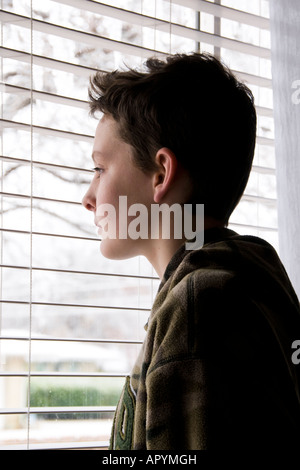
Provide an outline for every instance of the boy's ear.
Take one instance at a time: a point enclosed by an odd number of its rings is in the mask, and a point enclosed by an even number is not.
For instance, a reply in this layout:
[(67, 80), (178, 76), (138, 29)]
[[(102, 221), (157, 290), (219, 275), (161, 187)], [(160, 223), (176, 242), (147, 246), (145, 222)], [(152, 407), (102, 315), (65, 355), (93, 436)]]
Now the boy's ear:
[(175, 178), (176, 170), (177, 172), (178, 163), (174, 153), (169, 149), (165, 147), (159, 149), (155, 157), (155, 162), (157, 166), (157, 170), (154, 172), (153, 181), (154, 201), (159, 204), (171, 188)]

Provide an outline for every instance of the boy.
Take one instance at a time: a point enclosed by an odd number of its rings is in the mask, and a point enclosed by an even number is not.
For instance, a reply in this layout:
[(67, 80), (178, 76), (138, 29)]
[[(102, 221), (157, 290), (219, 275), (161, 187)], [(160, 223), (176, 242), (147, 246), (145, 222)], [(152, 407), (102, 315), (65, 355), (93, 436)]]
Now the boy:
[[(115, 415), (111, 440), (111, 449), (188, 450), (204, 449), (273, 447), (300, 443), (300, 369), (291, 360), (293, 340), (300, 338), (300, 317), (299, 302), (278, 256), (268, 243), (255, 237), (241, 236), (226, 228), (231, 214), (241, 198), (249, 176), (255, 147), (256, 117), (252, 94), (248, 88), (237, 80), (228, 68), (209, 54), (177, 54), (164, 60), (148, 59), (146, 72), (131, 70), (97, 74), (91, 79), (90, 96), (91, 113), (100, 110), (103, 114), (96, 131), (93, 153), (96, 168), (92, 183), (83, 200), (84, 207), (94, 212), (95, 221), (103, 235), (100, 251), (108, 258), (120, 259), (138, 255), (146, 256), (162, 280), (148, 321), (146, 338), (131, 375), (126, 381)], [(164, 227), (160, 227), (158, 237), (151, 237), (150, 207), (154, 204), (192, 206), (193, 227), (199, 232), (197, 206), (204, 203), (204, 217), (202, 221), (204, 232), (203, 246), (188, 250), (186, 234), (178, 235), (178, 221), (170, 218), (170, 238), (162, 237)], [(139, 204), (146, 208), (147, 237), (125, 237), (133, 218), (124, 219), (119, 205), (120, 196), (127, 196), (127, 205)], [(103, 212), (97, 210), (103, 206), (116, 208), (114, 237), (104, 233)]]

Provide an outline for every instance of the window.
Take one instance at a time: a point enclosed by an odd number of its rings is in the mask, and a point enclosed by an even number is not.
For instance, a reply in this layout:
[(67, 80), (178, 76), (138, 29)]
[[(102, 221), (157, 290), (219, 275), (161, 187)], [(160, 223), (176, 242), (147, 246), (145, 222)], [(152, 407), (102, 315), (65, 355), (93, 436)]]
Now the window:
[(109, 70), (127, 65), (139, 67), (147, 56), (195, 50), (212, 52), (220, 56), (254, 91), (258, 114), (258, 138), (254, 166), (246, 193), (231, 220), (231, 227), (239, 232), (261, 235), (277, 247), (277, 224), (276, 195), (268, 2), (264, 0), (241, 1), (169, 0), (114, 0), (101, 2), (93, 0), (2, 0), (1, 23), (1, 228), (0, 379), (0, 449), (65, 448), (107, 448), (113, 413), (126, 375), (131, 369), (145, 334), (144, 329), (159, 283), (159, 278), (144, 258), (136, 258), (121, 262), (105, 260), (99, 253), (99, 241), (94, 231), (91, 217), (80, 204), (91, 178), (90, 161), (92, 139), (97, 122), (88, 116), (87, 91), (89, 77), (96, 69)]

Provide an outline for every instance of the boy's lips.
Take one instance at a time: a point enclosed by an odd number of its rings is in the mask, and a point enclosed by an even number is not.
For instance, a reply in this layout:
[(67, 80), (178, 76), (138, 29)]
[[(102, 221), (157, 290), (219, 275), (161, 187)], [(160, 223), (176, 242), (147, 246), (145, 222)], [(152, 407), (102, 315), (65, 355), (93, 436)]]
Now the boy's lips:
[(97, 235), (101, 235), (103, 231), (103, 228), (99, 222), (97, 224), (95, 220), (94, 224), (95, 222), (95, 228)]

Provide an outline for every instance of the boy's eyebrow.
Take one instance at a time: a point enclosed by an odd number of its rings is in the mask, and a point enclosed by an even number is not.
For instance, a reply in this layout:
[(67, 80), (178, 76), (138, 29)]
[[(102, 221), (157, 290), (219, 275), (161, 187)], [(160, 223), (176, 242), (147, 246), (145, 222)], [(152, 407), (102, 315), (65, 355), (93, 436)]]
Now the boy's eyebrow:
[(99, 151), (93, 151), (92, 153), (92, 157), (91, 155), (93, 161), (95, 162), (95, 157), (98, 153), (100, 156), (103, 156), (103, 153)]

